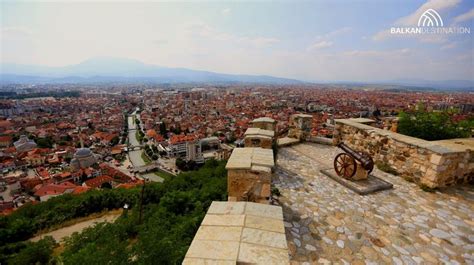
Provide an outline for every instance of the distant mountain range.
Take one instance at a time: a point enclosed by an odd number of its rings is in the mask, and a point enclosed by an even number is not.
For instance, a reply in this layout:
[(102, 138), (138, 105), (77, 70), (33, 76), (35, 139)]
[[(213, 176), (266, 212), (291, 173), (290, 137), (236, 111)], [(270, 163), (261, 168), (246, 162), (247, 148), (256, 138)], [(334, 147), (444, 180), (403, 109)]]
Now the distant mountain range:
[(97, 57), (85, 61), (79, 64), (61, 67), (53, 67), (30, 65), (6, 64), (1, 64), (0, 73), (1, 83), (91, 83), (122, 82), (177, 83), (254, 83), (277, 84), (300, 84), (304, 82), (298, 80), (262, 75), (244, 75), (226, 74), (182, 68), (170, 68), (147, 64), (141, 62), (136, 60), (119, 58), (101, 57)]
[(172, 68), (146, 64), (137, 60), (111, 57), (95, 57), (78, 64), (61, 67), (53, 67), (33, 65), (24, 65), (5, 63), (0, 64), (0, 83), (107, 83), (212, 83), (216, 84), (245, 83), (278, 84), (307, 84), (342, 85), (356, 88), (366, 86), (377, 87), (381, 89), (416, 89), (425, 90), (429, 89), (446, 90), (461, 90), (474, 91), (474, 80), (452, 80), (432, 81), (417, 79), (403, 79), (374, 82), (351, 82), (347, 81), (323, 82), (307, 82), (299, 80), (262, 75), (249, 75), (227, 74), (181, 68)]

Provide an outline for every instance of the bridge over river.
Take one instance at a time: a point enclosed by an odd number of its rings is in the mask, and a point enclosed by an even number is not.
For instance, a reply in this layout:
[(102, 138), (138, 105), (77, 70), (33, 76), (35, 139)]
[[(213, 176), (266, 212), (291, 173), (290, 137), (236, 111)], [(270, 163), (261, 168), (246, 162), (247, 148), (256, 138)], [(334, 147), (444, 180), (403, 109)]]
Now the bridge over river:
[(146, 168), (147, 164), (142, 157), (142, 152), (143, 145), (137, 140), (136, 135), (137, 125), (134, 119), (136, 117), (140, 119), (139, 115), (135, 112), (128, 116), (128, 129), (129, 127), (128, 136), (129, 141), (128, 154), (129, 158), (134, 168), (131, 172), (135, 172), (139, 173), (142, 178), (147, 178), (151, 180), (157, 182), (162, 182), (163, 178), (160, 177), (153, 173), (147, 173), (152, 170), (142, 170), (142, 168)]

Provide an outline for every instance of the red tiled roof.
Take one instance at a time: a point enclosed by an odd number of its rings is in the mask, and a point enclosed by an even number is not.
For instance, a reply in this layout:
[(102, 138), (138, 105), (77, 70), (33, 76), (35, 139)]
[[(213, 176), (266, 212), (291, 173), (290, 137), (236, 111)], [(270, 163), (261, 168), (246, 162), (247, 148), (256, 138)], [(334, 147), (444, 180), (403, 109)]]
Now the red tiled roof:
[(6, 120), (1, 120), (0, 123), (0, 127), (5, 128), (11, 127), (12, 125), (12, 123), (10, 121)]
[(80, 194), (85, 192), (91, 189), (88, 187), (80, 186), (76, 186), (73, 191), (72, 194)]
[(173, 135), (170, 139), (170, 143), (172, 144), (176, 144), (178, 143), (191, 141), (195, 140), (195, 137), (192, 135)]
[(85, 181), (86, 186), (94, 188), (98, 188), (99, 187), (103, 184), (107, 182), (110, 182), (114, 180), (109, 176), (105, 175), (104, 175)]
[(35, 195), (40, 197), (48, 195), (60, 195), (64, 193), (69, 190), (72, 190), (77, 186), (69, 182), (63, 182), (65, 183), (57, 184), (50, 184), (42, 186), (42, 187), (35, 192)]
[(0, 142), (11, 142), (13, 138), (10, 136), (0, 136)]

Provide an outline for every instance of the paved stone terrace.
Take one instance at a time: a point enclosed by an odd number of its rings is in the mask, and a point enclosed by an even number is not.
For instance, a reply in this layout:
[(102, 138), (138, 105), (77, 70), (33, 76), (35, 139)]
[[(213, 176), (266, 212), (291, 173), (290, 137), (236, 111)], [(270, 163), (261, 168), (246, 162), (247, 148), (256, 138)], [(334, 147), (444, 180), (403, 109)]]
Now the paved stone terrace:
[(416, 185), (400, 178), (374, 169), (385, 180), (394, 184), (394, 189), (363, 196), (356, 194), (318, 171), (332, 166), (333, 158), (339, 151), (336, 147), (306, 143), (280, 149), (278, 153), (277, 168), (273, 183), (282, 192), (279, 200), (284, 212), (285, 228), (292, 263), (313, 264), (317, 263), (330, 264), (436, 264), (440, 263), (459, 264), (474, 264), (474, 186), (451, 188), (433, 193), (423, 191)]

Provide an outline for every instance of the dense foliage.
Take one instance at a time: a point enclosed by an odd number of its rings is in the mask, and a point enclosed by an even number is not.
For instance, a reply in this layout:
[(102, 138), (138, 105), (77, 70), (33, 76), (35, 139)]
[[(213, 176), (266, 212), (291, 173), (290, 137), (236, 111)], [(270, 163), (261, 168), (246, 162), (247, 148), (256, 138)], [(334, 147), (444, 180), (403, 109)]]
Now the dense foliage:
[[(75, 234), (68, 239), (60, 256), (53, 258), (49, 257), (49, 262), (54, 263), (58, 261), (68, 264), (177, 264), (181, 262), (208, 208), (213, 200), (226, 200), (226, 179), (225, 162), (208, 161), (200, 170), (182, 173), (175, 177), (167, 179), (162, 183), (150, 183), (145, 186), (144, 197), (144, 215), (142, 224), (138, 224), (139, 188), (129, 190), (119, 189), (88, 192), (80, 195), (64, 195), (39, 204), (23, 207), (10, 216), (0, 218), (0, 237), (2, 248), (0, 248), (0, 263), (17, 264), (29, 264), (33, 262), (21, 262), (26, 250), (30, 253), (44, 249), (47, 242), (25, 243), (20, 241), (28, 238), (41, 228), (49, 227), (69, 219), (108, 209), (119, 208), (128, 202), (133, 208), (111, 224), (104, 223)], [(40, 260), (34, 259), (43, 265), (45, 260)], [(50, 244), (46, 249), (52, 249), (54, 245)], [(44, 250), (41, 253), (50, 253)]]
[(427, 140), (439, 140), (446, 139), (470, 137), (473, 129), (474, 129), (474, 120), (473, 118), (457, 122), (454, 121), (449, 113), (445, 112), (438, 112), (416, 111), (417, 112), (409, 113), (403, 112), (399, 114), (398, 132), (407, 135)]
[[(21, 247), (20, 247), (21, 251), (16, 254), (11, 256), (8, 261), (11, 264), (48, 264), (53, 260), (52, 256), (53, 252), (53, 248), (57, 245), (55, 241), (52, 237), (46, 237), (35, 243), (31, 242), (21, 242)], [(20, 245), (17, 244), (13, 244), (17, 247)]]

